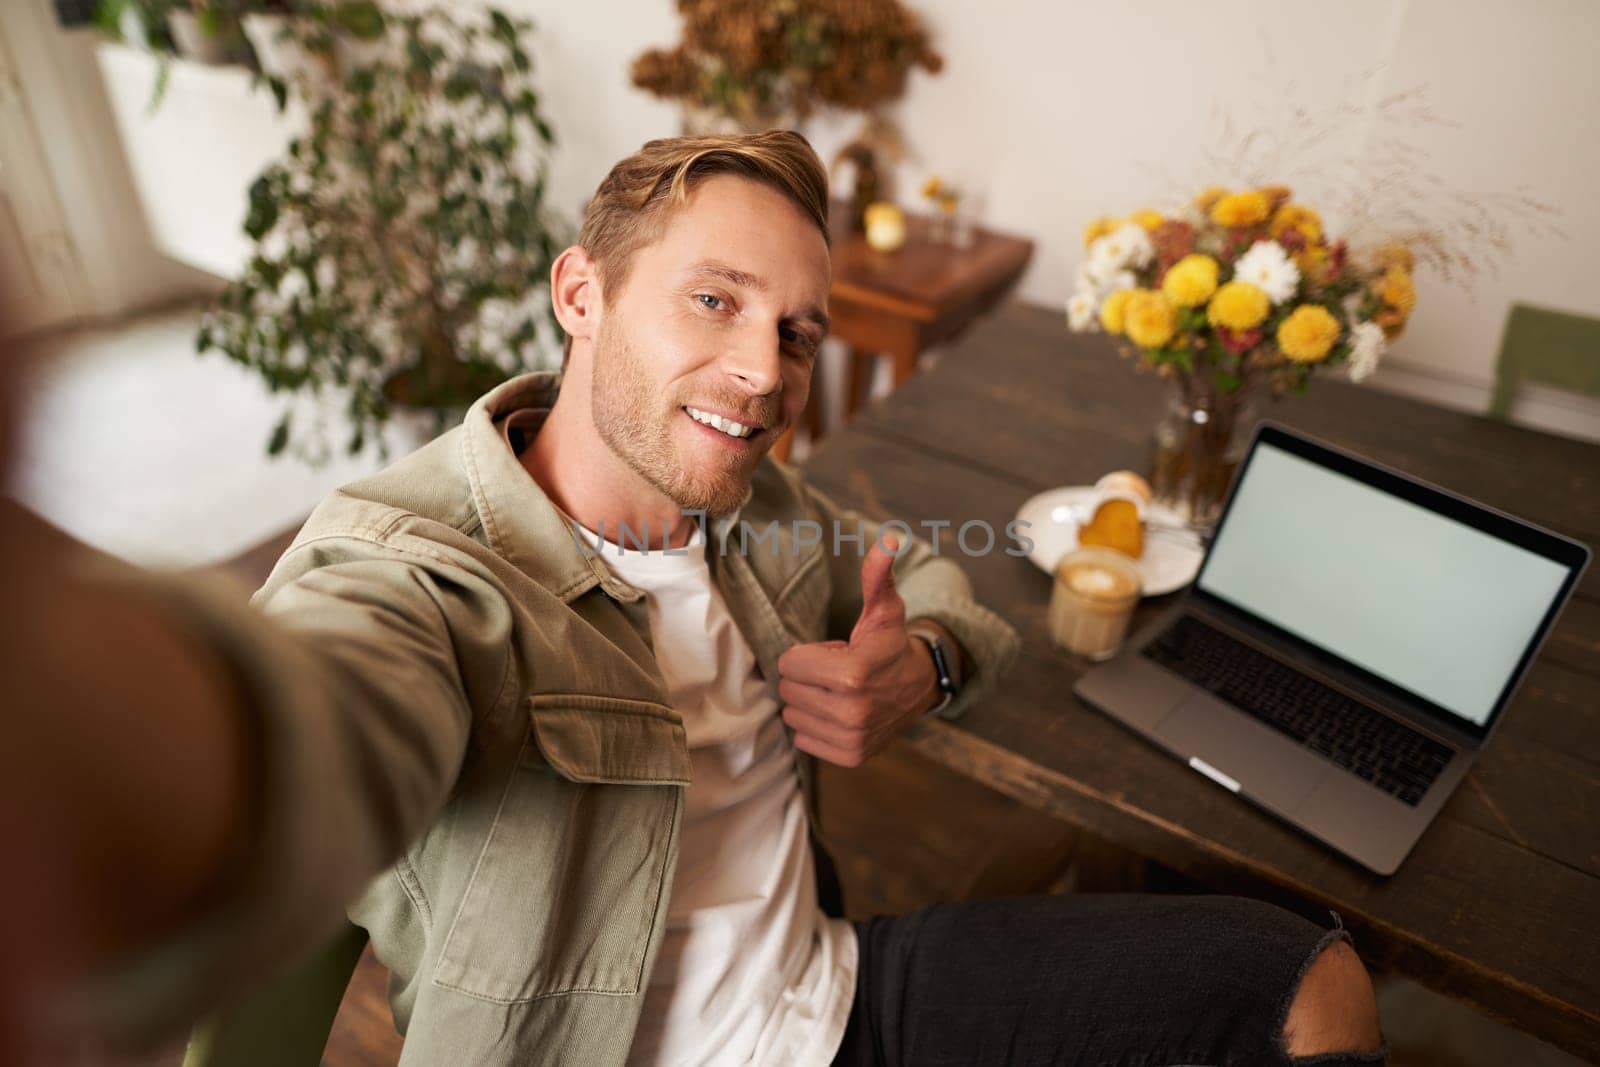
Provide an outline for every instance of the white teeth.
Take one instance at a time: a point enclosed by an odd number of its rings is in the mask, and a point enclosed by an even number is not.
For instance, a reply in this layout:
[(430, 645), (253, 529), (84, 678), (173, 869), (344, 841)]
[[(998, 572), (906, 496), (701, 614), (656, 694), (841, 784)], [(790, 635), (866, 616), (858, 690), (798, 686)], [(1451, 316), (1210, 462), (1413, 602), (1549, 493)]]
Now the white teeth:
[(710, 426), (728, 435), (740, 438), (748, 437), (754, 432), (754, 428), (716, 414), (704, 412), (692, 407), (686, 406), (685, 411), (697, 421)]

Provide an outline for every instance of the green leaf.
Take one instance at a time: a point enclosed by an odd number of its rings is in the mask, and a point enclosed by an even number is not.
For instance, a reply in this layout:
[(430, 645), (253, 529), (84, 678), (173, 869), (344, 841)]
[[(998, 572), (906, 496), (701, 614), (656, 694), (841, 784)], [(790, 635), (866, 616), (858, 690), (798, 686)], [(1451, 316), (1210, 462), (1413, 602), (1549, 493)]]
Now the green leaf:
[(282, 453), (287, 444), (290, 426), (290, 414), (286, 413), (280, 419), (271, 432), (267, 446), (267, 455), (272, 456), (277, 456)]
[(423, 46), (419, 39), (412, 37), (407, 41), (406, 50), (408, 61), (413, 68), (422, 71), (431, 73), (433, 65), (433, 56), (429, 49)]
[(505, 13), (498, 9), (489, 9), (489, 14), (493, 29), (494, 36), (510, 44), (514, 44), (517, 38), (517, 32), (511, 20)]
[(152, 114), (158, 109), (166, 94), (170, 83), (172, 56), (168, 53), (157, 53), (157, 73), (152, 89), (152, 93), (146, 108), (146, 115)]
[(477, 86), (477, 81), (464, 70), (458, 69), (447, 78), (442, 88), (442, 92), (446, 99), (452, 102), (458, 102), (473, 94)]
[(338, 27), (351, 35), (363, 40), (374, 40), (383, 34), (386, 27), (384, 15), (377, 5), (369, 0), (350, 0), (335, 7), (333, 21)]
[(279, 216), (279, 204), (270, 172), (257, 178), (252, 184), (248, 193), (248, 209), (243, 231), (251, 238), (258, 241), (273, 228)]

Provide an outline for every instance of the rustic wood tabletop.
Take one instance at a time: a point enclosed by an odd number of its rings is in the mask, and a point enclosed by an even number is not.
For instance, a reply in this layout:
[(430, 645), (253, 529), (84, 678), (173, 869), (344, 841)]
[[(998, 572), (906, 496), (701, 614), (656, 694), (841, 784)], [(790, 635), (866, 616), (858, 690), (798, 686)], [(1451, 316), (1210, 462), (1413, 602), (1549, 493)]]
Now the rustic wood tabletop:
[[(955, 723), (928, 722), (911, 736), (918, 751), (1054, 816), (1066, 819), (1217, 889), (1278, 899), (1310, 914), (1338, 909), (1366, 957), (1588, 1059), (1600, 1059), (1600, 654), (1600, 567), (1591, 568), (1473, 770), (1395, 876), (1379, 877), (1218, 787), (1073, 697), (1072, 686), (1085, 666), (1050, 644), (1045, 620), (1051, 582), (1030, 561), (998, 551), (968, 558), (951, 528), (941, 546), (966, 566), (980, 598), (1018, 627), (1025, 651), (996, 694)], [(1118, 356), (1103, 336), (1070, 334), (1059, 311), (1005, 306), (926, 371), (824, 441), (804, 465), (815, 485), (878, 518), (984, 520), (1000, 531), (1026, 498), (1050, 487), (1088, 484), (1114, 468), (1148, 469), (1150, 433), (1165, 404), (1165, 385)], [(1600, 544), (1600, 448), (1330, 379), (1264, 411), (1281, 422), (1592, 545)], [(1145, 601), (1134, 627), (1172, 603), (1174, 594)]]

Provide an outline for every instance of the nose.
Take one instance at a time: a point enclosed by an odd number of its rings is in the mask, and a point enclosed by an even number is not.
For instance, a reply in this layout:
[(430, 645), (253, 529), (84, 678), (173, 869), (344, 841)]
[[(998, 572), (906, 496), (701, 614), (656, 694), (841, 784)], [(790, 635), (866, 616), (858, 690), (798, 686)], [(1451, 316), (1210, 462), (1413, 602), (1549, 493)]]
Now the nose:
[(781, 345), (774, 332), (771, 336), (750, 336), (742, 338), (725, 350), (722, 361), (723, 369), (741, 393), (754, 396), (766, 395), (779, 390), (781, 382)]

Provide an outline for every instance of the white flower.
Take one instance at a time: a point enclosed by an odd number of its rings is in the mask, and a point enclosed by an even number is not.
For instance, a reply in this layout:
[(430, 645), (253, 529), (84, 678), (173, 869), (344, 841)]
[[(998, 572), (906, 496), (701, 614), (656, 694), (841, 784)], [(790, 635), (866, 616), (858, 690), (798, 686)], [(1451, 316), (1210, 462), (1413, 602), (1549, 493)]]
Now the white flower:
[(1138, 280), (1132, 271), (1120, 266), (1108, 258), (1097, 260), (1091, 260), (1082, 271), (1076, 285), (1078, 289), (1090, 288), (1103, 296), (1122, 288), (1135, 288), (1138, 284)]
[(1352, 381), (1360, 382), (1369, 377), (1374, 371), (1386, 348), (1386, 340), (1382, 329), (1373, 322), (1359, 322), (1351, 328), (1349, 367), (1349, 376)]
[(1292, 297), (1300, 281), (1300, 272), (1281, 245), (1274, 241), (1263, 240), (1255, 243), (1235, 262), (1233, 278), (1252, 284), (1265, 291), (1274, 304), (1282, 303)]
[(1078, 267), (1074, 274), (1073, 280), (1075, 293), (1087, 290), (1092, 291), (1097, 291), (1100, 285), (1090, 262), (1086, 261)]
[(1097, 318), (1098, 302), (1094, 290), (1080, 287), (1067, 301), (1067, 311), (1069, 326), (1074, 332), (1082, 332), (1096, 328), (1098, 322)]
[(1154, 247), (1146, 231), (1136, 223), (1127, 223), (1111, 233), (1096, 239), (1089, 247), (1090, 268), (1098, 277), (1108, 277), (1118, 271), (1130, 267), (1141, 268), (1149, 264), (1154, 255)]

